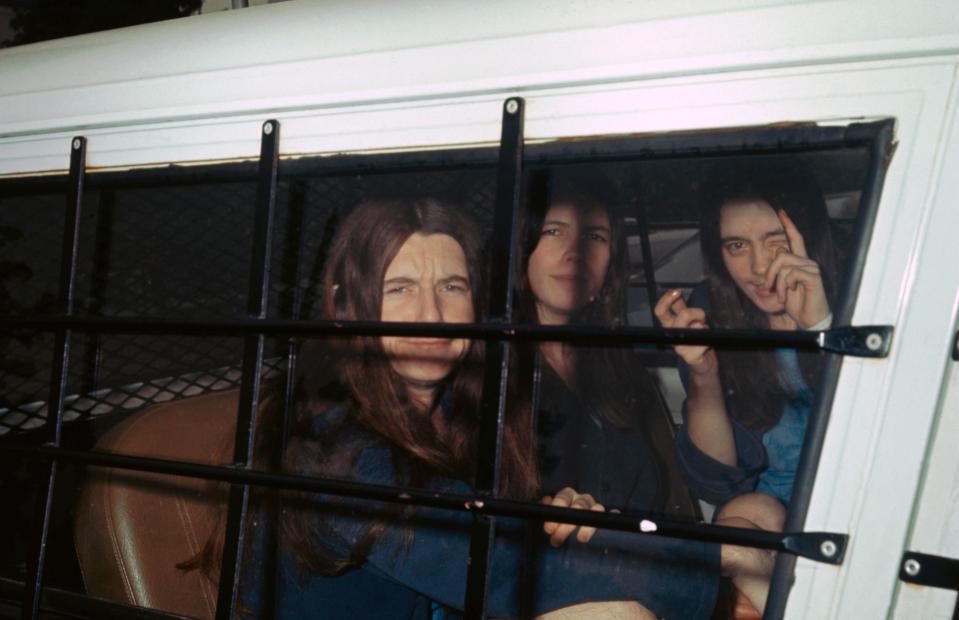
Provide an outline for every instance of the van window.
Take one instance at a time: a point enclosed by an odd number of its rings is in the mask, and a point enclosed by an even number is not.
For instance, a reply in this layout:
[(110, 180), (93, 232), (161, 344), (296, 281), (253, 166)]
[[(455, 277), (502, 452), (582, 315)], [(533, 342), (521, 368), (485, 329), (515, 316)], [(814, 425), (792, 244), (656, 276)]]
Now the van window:
[[(889, 122), (843, 126), (790, 125), (669, 135), (595, 138), (527, 146), (518, 185), (510, 269), (496, 269), (499, 223), (497, 148), (280, 160), (270, 244), (259, 403), (278, 413), (255, 437), (254, 469), (359, 483), (330, 494), (270, 491), (293, 483), (279, 478), (254, 488), (248, 500), (251, 527), (241, 549), (240, 607), (283, 610), (284, 568), (375, 553), (362, 545), (302, 550), (287, 543), (307, 540), (295, 527), (347, 528), (393, 536), (415, 555), (417, 535), (424, 545), (470, 541), (472, 515), (456, 516), (460, 537), (422, 520), (454, 513), (436, 506), (411, 509), (363, 494), (363, 482), (455, 496), (474, 492), (478, 471), (500, 462), (501, 497), (539, 506), (574, 488), (582, 504), (677, 524), (734, 523), (771, 502), (782, 509), (769, 518), (779, 524), (808, 502), (841, 356), (781, 334), (848, 325), (878, 197)], [(253, 163), (87, 174), (80, 219), (75, 315), (88, 322), (71, 330), (61, 445), (71, 450), (107, 452), (203, 465), (230, 465), (244, 370), (256, 332), (248, 307), (250, 265), (256, 258), (257, 168)], [(354, 467), (364, 459), (405, 454), (372, 422), (349, 422), (358, 395), (344, 386), (344, 367), (361, 376), (382, 341), (311, 323), (325, 319), (435, 321), (432, 314), (339, 314), (338, 282), (323, 282), (338, 233), (358, 205), (424, 200), (448, 205), (473, 225), (481, 254), (460, 262), (471, 276), (473, 317), (456, 315), (465, 327), (489, 325), (488, 299), (512, 296), (508, 319), (518, 333), (462, 336), (477, 348), (454, 363), (457, 381), (475, 377), (475, 404), (502, 393), (499, 453), (457, 452), (462, 436), (450, 436), (451, 471), (399, 459), (389, 476), (357, 477)], [(89, 467), (66, 460), (59, 466), (44, 581), (52, 606), (89, 611), (102, 601), (212, 618), (217, 598), (217, 581), (203, 574), (203, 563), (219, 569), (220, 546), (202, 552), (212, 533), (227, 528), (226, 548), (235, 543), (227, 520), (228, 485), (201, 480), (213, 471), (185, 468), (181, 477)], [(0, 180), (0, 315), (15, 328), (1, 330), (0, 427), (3, 442), (18, 446), (43, 444), (56, 328), (16, 320), (47, 316), (56, 310), (67, 178)], [(42, 493), (35, 462), (0, 448), (5, 500), (0, 576), (12, 584), (29, 582), (37, 504)], [(416, 567), (316, 581), (310, 569), (311, 588), (383, 589), (384, 600), (459, 614), (470, 587), (449, 577), (466, 573), (465, 564), (433, 582), (434, 595), (416, 597)], [(508, 598), (516, 613), (534, 613), (550, 597), (569, 603), (542, 584), (554, 566), (530, 561), (521, 572), (511, 556), (493, 554), (487, 578), (491, 614)], [(125, 592), (117, 567), (103, 566), (111, 528), (122, 529), (123, 560), (145, 577), (165, 570), (184, 582), (171, 593)], [(681, 544), (670, 551), (626, 550), (612, 581), (626, 581), (640, 563), (692, 563)], [(739, 341), (675, 348), (662, 328), (740, 330)], [(701, 378), (711, 372), (721, 413), (719, 430), (704, 431)], [(519, 556), (538, 559), (553, 553), (539, 523), (532, 521)], [(440, 410), (451, 416), (460, 386), (438, 380)], [(704, 606), (728, 606), (733, 586), (725, 583), (722, 597), (703, 585)], [(305, 403), (324, 403), (337, 413), (313, 418)], [(405, 377), (387, 351), (382, 376)], [(709, 569), (697, 568), (676, 583), (702, 583)], [(506, 362), (500, 375), (483, 367), (498, 351)], [(736, 500), (752, 492), (765, 498), (736, 512)], [(519, 437), (536, 452), (533, 460), (508, 442)], [(499, 536), (515, 536), (514, 521), (503, 516)], [(334, 450), (328, 461), (314, 459), (313, 444)], [(533, 429), (512, 429), (510, 420), (526, 414)], [(281, 453), (310, 459), (307, 466), (281, 461)]]

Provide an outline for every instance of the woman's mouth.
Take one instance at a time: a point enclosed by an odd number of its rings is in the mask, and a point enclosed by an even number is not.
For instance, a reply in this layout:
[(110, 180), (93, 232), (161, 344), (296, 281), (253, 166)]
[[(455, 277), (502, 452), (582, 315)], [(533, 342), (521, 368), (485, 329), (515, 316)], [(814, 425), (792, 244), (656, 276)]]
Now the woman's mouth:
[(758, 297), (763, 298), (769, 297), (775, 294), (775, 292), (773, 289), (762, 286), (752, 285), (752, 287)]
[(404, 341), (404, 344), (414, 346), (419, 348), (438, 349), (446, 347), (451, 343), (450, 339), (442, 338), (444, 339), (428, 338), (413, 338)]

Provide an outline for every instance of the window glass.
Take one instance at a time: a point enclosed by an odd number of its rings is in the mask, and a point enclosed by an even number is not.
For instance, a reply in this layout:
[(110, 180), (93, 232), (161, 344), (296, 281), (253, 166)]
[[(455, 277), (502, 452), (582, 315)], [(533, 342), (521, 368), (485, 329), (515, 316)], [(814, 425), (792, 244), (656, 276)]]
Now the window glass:
[[(834, 146), (793, 153), (662, 151), (614, 138), (562, 158), (535, 148), (525, 169), (513, 277), (514, 321), (579, 328), (646, 327), (825, 329), (848, 285), (869, 158), (868, 149)], [(616, 345), (515, 342), (510, 345), (497, 495), (502, 498), (684, 521), (782, 527), (807, 426), (830, 379), (822, 374), (824, 356), (784, 350), (682, 348), (624, 341)], [(268, 319), (464, 323), (485, 321), (489, 297), (508, 283), (490, 280), (496, 186), (495, 152), (464, 150), (429, 159), (309, 160), (282, 162), (271, 248)], [(259, 470), (470, 496), (491, 455), (478, 452), (482, 398), (497, 394), (485, 366), (499, 345), (478, 339), (399, 336), (266, 337), (254, 465)], [(396, 614), (455, 617), (463, 609), (472, 514), (354, 497), (343, 487), (336, 493), (253, 489), (241, 570), (241, 607), (251, 614), (291, 616), (322, 605), (333, 616)], [(83, 316), (201, 320), (245, 318), (257, 187), (250, 169), (227, 178), (212, 168), (179, 180), (91, 176), (81, 223), (77, 313)], [(77, 333), (74, 337), (67, 385), (65, 446), (204, 463), (231, 463), (243, 361), (243, 337)], [(489, 610), (494, 617), (535, 614), (592, 600), (631, 601), (665, 617), (706, 617), (733, 599), (735, 584), (719, 586), (719, 549), (704, 543), (499, 518), (490, 576)], [(107, 555), (98, 551), (107, 495), (127, 497), (158, 530), (128, 522), (130, 560), (144, 571), (158, 571), (198, 596), (132, 599), (170, 612), (211, 615), (225, 519), (226, 486), (198, 480), (70, 467), (58, 487), (59, 514), (52, 527), (50, 585), (120, 602), (122, 589), (86, 578)], [(37, 195), (0, 201), (2, 285), (12, 291), (4, 315), (44, 314), (56, 292), (62, 231), (63, 195)], [(44, 421), (52, 336), (4, 332), (16, 363), (1, 370), (0, 432), (20, 440), (40, 441), (28, 432)], [(19, 508), (8, 531), (28, 531), (36, 498), (11, 466), (4, 481)], [(3, 555), (3, 576), (24, 579), (25, 542)]]

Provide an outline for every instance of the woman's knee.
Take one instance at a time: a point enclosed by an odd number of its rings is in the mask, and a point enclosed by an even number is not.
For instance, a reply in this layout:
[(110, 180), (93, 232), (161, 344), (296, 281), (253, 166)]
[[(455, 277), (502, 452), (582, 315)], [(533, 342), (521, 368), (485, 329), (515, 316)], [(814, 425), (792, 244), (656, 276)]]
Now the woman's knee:
[(604, 602), (590, 602), (573, 605), (559, 609), (537, 616), (535, 620), (656, 620), (656, 616), (644, 606), (635, 601), (608, 601)]
[(727, 524), (735, 526), (747, 526), (739, 520), (747, 520), (752, 527), (768, 531), (782, 531), (786, 514), (785, 506), (777, 499), (767, 494), (755, 492), (741, 495), (734, 498), (725, 504), (719, 511), (715, 520), (716, 524)]

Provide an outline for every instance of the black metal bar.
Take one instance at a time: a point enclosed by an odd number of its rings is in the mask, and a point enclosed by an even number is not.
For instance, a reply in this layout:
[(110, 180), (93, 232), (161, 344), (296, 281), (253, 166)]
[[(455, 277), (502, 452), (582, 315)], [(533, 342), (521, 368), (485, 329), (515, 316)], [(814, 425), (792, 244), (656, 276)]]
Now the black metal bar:
[[(492, 238), (489, 317), (492, 322), (511, 323), (513, 298), (512, 272), (520, 204), (523, 152), (524, 100), (514, 97), (504, 101), (497, 178), (496, 205)], [(503, 428), (509, 370), (510, 343), (502, 340), (488, 340), (486, 354), (477, 455), (476, 492), (485, 497), (494, 495), (498, 486)], [(496, 519), (484, 515), (475, 518), (472, 529), (464, 609), (466, 618), (479, 620), (486, 617), (487, 589)]]
[(910, 551), (904, 553), (900, 567), (899, 579), (906, 582), (919, 585), (952, 590), (959, 592), (959, 559), (948, 558), (940, 556)]
[[(271, 118), (262, 125), (261, 144), (252, 253), (250, 269), (248, 301), (248, 315), (252, 318), (265, 319), (269, 295), (269, 274), (272, 255), (272, 238), (277, 186), (279, 123)], [(249, 503), (249, 486), (233, 484), (230, 489), (224, 546), (221, 565), (216, 617), (220, 620), (229, 620), (235, 616), (242, 557), (245, 540), (245, 524)], [(238, 467), (248, 468), (252, 465), (256, 422), (265, 336), (260, 333), (245, 337), (243, 365), (235, 440), (234, 461)]]
[[(82, 617), (100, 620), (153, 620), (180, 619), (187, 620), (187, 616), (103, 600), (56, 588), (45, 587), (41, 600), (41, 609), (46, 612), (70, 614), (73, 618), (78, 614)], [(26, 584), (16, 580), (0, 577), (0, 600), (21, 600)]]
[(959, 361), (959, 331), (957, 331), (954, 337), (952, 349), (952, 359), (955, 361)]
[[(96, 234), (94, 243), (93, 272), (91, 279), (90, 301), (87, 312), (94, 315), (102, 315), (109, 278), (105, 276), (109, 273), (110, 258), (112, 253), (112, 232), (115, 215), (115, 191), (105, 190), (101, 192), (96, 215)], [(102, 335), (94, 333), (87, 339), (87, 353), (84, 365), (84, 377), (80, 391), (87, 394), (92, 393), (97, 389), (102, 368)], [(82, 412), (82, 417), (88, 418), (92, 417), (91, 409)]]
[[(747, 127), (724, 130), (653, 135), (624, 136), (613, 139), (570, 139), (526, 146), (524, 158), (527, 162), (559, 163), (669, 159), (677, 157), (701, 157), (769, 153), (780, 147), (791, 152), (809, 152), (871, 145), (870, 137), (862, 135), (884, 121), (837, 127), (817, 127), (808, 123), (772, 127)], [(490, 167), (496, 164), (496, 148), (471, 148), (397, 153), (298, 158), (280, 162), (283, 175), (326, 176), (467, 168)], [(138, 170), (92, 172), (88, 174), (88, 187), (138, 187), (170, 184), (226, 182), (249, 180), (256, 174), (256, 165), (248, 162), (186, 166), (175, 165)], [(61, 191), (49, 188), (65, 183), (65, 175), (8, 178), (0, 180), (0, 188), (4, 194)], [(849, 130), (856, 127), (865, 128), (855, 132)]]
[(650, 232), (649, 227), (645, 204), (637, 200), (634, 204), (634, 211), (636, 215), (638, 230), (640, 238), (643, 263), (643, 267), (645, 274), (645, 285), (653, 324), (659, 326), (660, 324), (652, 310), (656, 306), (658, 290), (655, 273), (655, 268), (649, 236)]
[[(834, 324), (848, 324), (852, 319), (870, 240), (876, 217), (885, 174), (894, 151), (895, 123), (891, 118), (883, 121), (850, 125), (846, 128), (844, 142), (869, 147), (869, 170), (856, 219), (855, 237), (850, 246), (856, 248), (849, 258), (845, 272), (839, 282), (846, 286), (834, 311)], [(806, 429), (805, 437), (784, 527), (788, 529), (801, 529), (805, 521), (826, 433), (842, 360), (831, 355), (825, 362), (820, 383)], [(764, 614), (767, 619), (781, 618), (784, 613), (795, 570), (795, 557), (783, 555), (777, 558)], [(875, 353), (888, 352), (888, 342)]]
[(559, 341), (592, 346), (625, 346), (635, 344), (702, 344), (716, 347), (789, 348), (808, 351), (827, 351), (849, 356), (881, 358), (887, 356), (894, 328), (881, 325), (841, 326), (822, 331), (791, 331), (735, 329), (668, 329), (651, 327), (570, 325), (562, 326), (487, 322), (454, 324), (362, 321), (256, 319), (190, 320), (122, 317), (15, 317), (0, 319), (0, 329), (70, 330), (133, 334), (172, 333), (187, 335), (232, 336), (262, 333), (275, 335), (318, 336), (388, 335), (463, 338), (515, 341)]
[(513, 517), (541, 521), (554, 521), (643, 534), (769, 549), (799, 555), (822, 563), (837, 564), (842, 563), (848, 539), (846, 534), (827, 532), (775, 532), (671, 520), (654, 513), (605, 513), (548, 506), (536, 503), (502, 499), (476, 494), (442, 493), (423, 489), (370, 484), (346, 480), (276, 473), (234, 466), (211, 465), (120, 454), (78, 450), (42, 445), (6, 444), (2, 450), (37, 459), (54, 459), (87, 465), (213, 480), (238, 485), (250, 485), (340, 496), (494, 516)]
[[(66, 318), (72, 316), (75, 305), (75, 294), (79, 248), (79, 222), (81, 217), (85, 167), (86, 139), (82, 137), (74, 137), (71, 142), (69, 182), (61, 257), (58, 309)], [(38, 618), (50, 524), (52, 513), (58, 463), (54, 460), (47, 465), (45, 493), (41, 495), (38, 513), (40, 517), (31, 556), (27, 558), (29, 579), (25, 592), (21, 618), (32, 620)], [(47, 402), (47, 416), (42, 434), (50, 445), (59, 446), (63, 421), (64, 405), (69, 367), (71, 331), (68, 327), (57, 330), (51, 373), (50, 390)]]

